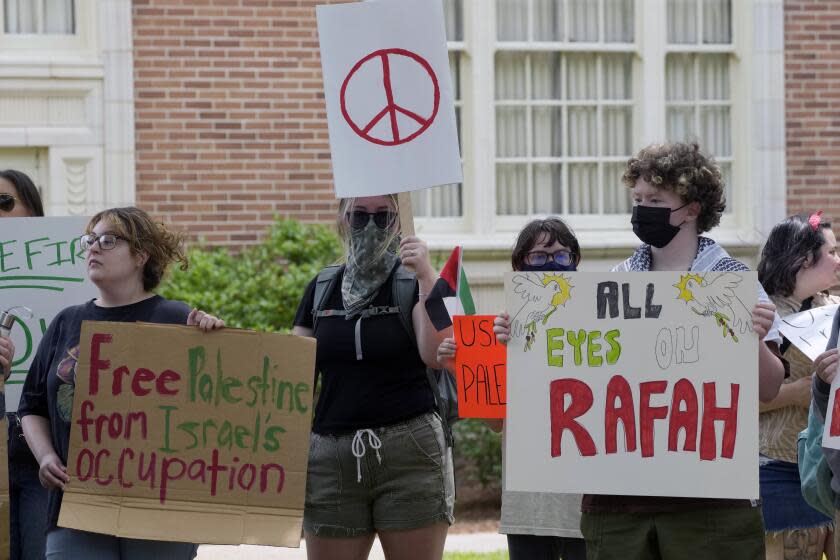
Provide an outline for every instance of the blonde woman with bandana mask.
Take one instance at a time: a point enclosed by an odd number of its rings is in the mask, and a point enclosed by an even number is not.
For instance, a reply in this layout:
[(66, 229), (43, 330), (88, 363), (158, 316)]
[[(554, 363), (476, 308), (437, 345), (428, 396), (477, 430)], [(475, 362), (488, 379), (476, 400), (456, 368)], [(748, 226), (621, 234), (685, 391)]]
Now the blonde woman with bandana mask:
[[(377, 534), (388, 560), (441, 560), (448, 527), (453, 522), (454, 484), (451, 455), (426, 374), (426, 364), (436, 366), (436, 349), (452, 328), (437, 333), (423, 306), (437, 276), (428, 259), (426, 243), (415, 237), (399, 238), (397, 196), (378, 196), (341, 200), (338, 226), (346, 247), (345, 264), (323, 270), (307, 287), (294, 321), (293, 334), (317, 338), (316, 375), (320, 375), (321, 389), (315, 409), (310, 445), (304, 525), (309, 560), (357, 560), (367, 558)], [(401, 315), (400, 309), (410, 309), (410, 314)]]

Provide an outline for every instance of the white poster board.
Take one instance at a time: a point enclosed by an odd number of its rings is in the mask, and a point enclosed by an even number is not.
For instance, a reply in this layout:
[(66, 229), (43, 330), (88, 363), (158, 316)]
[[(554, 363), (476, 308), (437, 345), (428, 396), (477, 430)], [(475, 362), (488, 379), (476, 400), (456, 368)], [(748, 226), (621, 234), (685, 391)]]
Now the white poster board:
[(757, 499), (758, 495), (758, 338), (752, 330), (751, 311), (757, 301), (756, 273), (518, 273), (505, 275), (506, 308), (511, 317), (512, 338), (508, 346), (506, 489), (516, 491)]
[(43, 334), (56, 314), (67, 306), (84, 303), (99, 293), (87, 278), (84, 256), (79, 244), (79, 239), (89, 221), (89, 217), (51, 217), (47, 218), (0, 218), (0, 311), (20, 305), (28, 306), (35, 315), (31, 318), (20, 317), (12, 329), (11, 337), (16, 347), (11, 376), (6, 383), (6, 409), (11, 412), (17, 410), (24, 381)]
[(839, 305), (824, 306), (790, 315), (780, 319), (780, 332), (796, 347), (813, 361), (819, 355), (824, 352), (830, 336), (833, 319)]
[(364, 2), (320, 6), (316, 8), (335, 189), (338, 197), (369, 196), (411, 191), (434, 186), (460, 182), (462, 178), (452, 84), (448, 60), (442, 0), (391, 0), (386, 2)]
[(838, 371), (833, 380), (830, 390), (822, 440), (822, 447), (833, 449), (840, 449), (840, 399), (838, 399), (840, 391), (840, 363), (838, 363)]

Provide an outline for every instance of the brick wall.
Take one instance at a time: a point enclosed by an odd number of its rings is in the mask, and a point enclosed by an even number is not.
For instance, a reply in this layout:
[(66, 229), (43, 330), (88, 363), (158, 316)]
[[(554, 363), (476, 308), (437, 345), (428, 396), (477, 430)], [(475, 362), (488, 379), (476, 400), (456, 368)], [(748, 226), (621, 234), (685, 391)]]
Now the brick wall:
[(133, 0), (133, 15), (136, 121), (137, 203), (168, 223), (215, 244), (232, 245), (256, 241), (277, 214), (307, 221), (326, 221), (335, 219), (328, 140), (313, 0)]
[(840, 222), (840, 2), (823, 0), (785, 0), (785, 53), (788, 213), (808, 212), (821, 207), (835, 223)]

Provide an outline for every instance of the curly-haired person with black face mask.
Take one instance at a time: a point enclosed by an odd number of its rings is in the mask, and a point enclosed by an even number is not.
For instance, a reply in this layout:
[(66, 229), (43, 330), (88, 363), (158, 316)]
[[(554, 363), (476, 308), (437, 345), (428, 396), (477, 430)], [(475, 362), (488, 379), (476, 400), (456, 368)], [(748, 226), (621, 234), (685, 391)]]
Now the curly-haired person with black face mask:
[[(630, 258), (615, 267), (613, 271), (747, 271), (747, 266), (731, 257), (714, 241), (701, 235), (717, 225), (725, 208), (724, 185), (720, 169), (696, 144), (675, 143), (648, 146), (628, 161), (623, 177), (624, 184), (631, 189), (634, 205), (631, 221), (634, 231), (643, 243)], [(764, 529), (760, 507), (752, 501), (677, 497), (585, 495), (583, 499), (581, 528), (586, 542), (589, 560), (672, 559), (716, 560), (721, 559), (764, 560)], [(759, 302), (752, 312), (753, 328), (763, 342), (758, 344), (759, 376), (759, 398), (766, 403), (776, 396), (785, 373), (785, 364), (777, 351), (781, 340), (774, 325), (777, 320), (774, 306), (760, 288)], [(691, 481), (686, 480), (687, 495)]]

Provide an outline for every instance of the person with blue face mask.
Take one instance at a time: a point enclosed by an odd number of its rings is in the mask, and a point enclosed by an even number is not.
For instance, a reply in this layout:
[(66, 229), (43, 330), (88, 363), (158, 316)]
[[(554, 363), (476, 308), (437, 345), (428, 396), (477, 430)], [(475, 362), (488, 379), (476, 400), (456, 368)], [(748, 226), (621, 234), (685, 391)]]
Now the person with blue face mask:
[[(581, 494), (557, 494), (530, 492), (516, 492), (503, 490), (500, 531), (507, 535), (510, 560), (586, 560), (585, 542), (580, 531), (580, 518)], [(511, 255), (511, 262), (513, 271), (543, 271), (547, 272), (576, 271), (581, 258), (579, 243), (573, 232), (559, 217), (531, 220), (520, 232)], [(438, 349), (438, 363), (453, 371), (456, 346), (454, 338), (446, 338)], [(487, 420), (488, 425), (496, 431), (501, 431), (504, 425), (503, 420)], [(497, 317), (496, 322), (509, 324), (509, 315), (505, 311)], [(497, 334), (497, 340), (507, 343), (507, 334)]]

